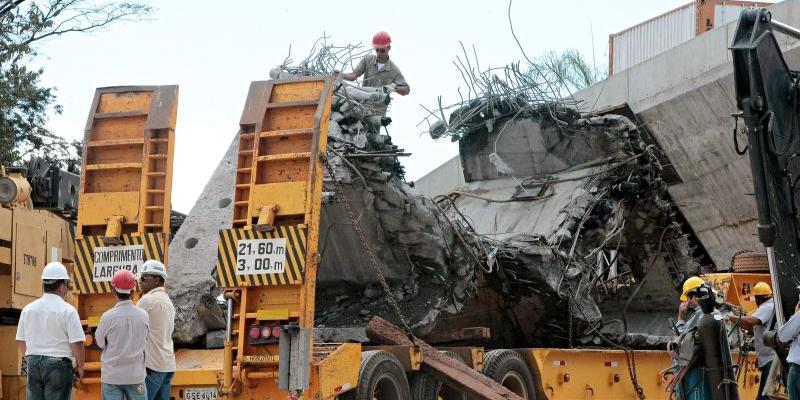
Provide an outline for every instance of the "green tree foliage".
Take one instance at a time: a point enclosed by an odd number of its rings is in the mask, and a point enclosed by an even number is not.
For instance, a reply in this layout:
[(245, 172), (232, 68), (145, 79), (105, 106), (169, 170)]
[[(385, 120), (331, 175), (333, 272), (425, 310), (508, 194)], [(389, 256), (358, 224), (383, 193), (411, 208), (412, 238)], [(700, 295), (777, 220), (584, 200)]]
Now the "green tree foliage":
[(152, 11), (151, 7), (137, 3), (115, 2), (100, 2), (89, 0), (46, 0), (34, 1), (16, 0), (6, 1), (0, 0), (0, 165), (12, 165), (24, 163), (32, 156), (43, 157), (51, 163), (62, 167), (71, 162), (80, 162), (81, 141), (68, 141), (46, 128), (48, 112), (61, 113), (61, 108), (57, 103), (55, 88), (43, 86), (41, 80), (44, 69), (35, 65), (38, 55), (36, 45), (44, 40), (70, 33), (90, 32), (102, 29), (115, 22), (145, 19)]
[(603, 80), (607, 77), (607, 71), (597, 68), (586, 61), (584, 57), (576, 50), (566, 50), (560, 53), (552, 51), (545, 52), (543, 55), (535, 59), (529, 69), (529, 75), (533, 77), (538, 81), (545, 81), (558, 85), (564, 93), (562, 95), (568, 95)]

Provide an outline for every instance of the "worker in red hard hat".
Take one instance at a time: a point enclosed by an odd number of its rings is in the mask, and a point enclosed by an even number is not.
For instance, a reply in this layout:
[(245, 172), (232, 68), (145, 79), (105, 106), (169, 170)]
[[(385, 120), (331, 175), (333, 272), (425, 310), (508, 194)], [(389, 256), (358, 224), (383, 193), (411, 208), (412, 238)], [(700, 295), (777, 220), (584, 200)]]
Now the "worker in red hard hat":
[(147, 312), (133, 304), (131, 299), (136, 283), (136, 278), (130, 270), (123, 269), (116, 272), (113, 276), (111, 283), (112, 289), (117, 299), (117, 304), (101, 316), (101, 320), (95, 334), (97, 345), (102, 349), (101, 366), (102, 400), (147, 400), (145, 357), (144, 351), (148, 334), (149, 320)]
[[(363, 57), (353, 70), (353, 72), (340, 74), (343, 80), (354, 81), (363, 75), (361, 86), (381, 88), (387, 93), (395, 92), (404, 96), (410, 94), (410, 88), (399, 68), (389, 57), (389, 52), (391, 49), (391, 37), (386, 31), (379, 31), (373, 37), (372, 42), (372, 46), (375, 50), (375, 54)], [(385, 115), (386, 108), (376, 110), (376, 114)]]

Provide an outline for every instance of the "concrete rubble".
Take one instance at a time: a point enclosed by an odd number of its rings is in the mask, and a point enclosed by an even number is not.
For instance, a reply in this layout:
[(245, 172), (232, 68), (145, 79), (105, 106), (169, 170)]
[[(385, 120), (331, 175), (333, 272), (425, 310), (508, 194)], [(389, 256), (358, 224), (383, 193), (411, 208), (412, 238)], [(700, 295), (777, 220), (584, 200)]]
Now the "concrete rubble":
[[(687, 239), (669, 200), (653, 144), (629, 119), (616, 115), (583, 115), (561, 104), (516, 103), (510, 108), (477, 116), (473, 109), (486, 104), (472, 102), (452, 113), (450, 122), (431, 129), (438, 138), (452, 133), (453, 119), (470, 115), (470, 129), (458, 133), (466, 186), (433, 199), (421, 195), (405, 178), (399, 158), (406, 155), (380, 130), (391, 121), (372, 112), (385, 106), (388, 94), (336, 81), (330, 126), (319, 248), (321, 257), (317, 283), (317, 339), (325, 341), (365, 341), (363, 326), (375, 315), (397, 322), (388, 302), (394, 298), (415, 334), (422, 336), (441, 330), (481, 326), (491, 327), (492, 341), (482, 344), (502, 346), (623, 344), (650, 347), (661, 345), (666, 326), (651, 321), (674, 311), (675, 294), (684, 277), (699, 271)], [(175, 341), (200, 345), (220, 342), (217, 330), (224, 328), (224, 312), (215, 300), (219, 293), (212, 276), (218, 230), (230, 226), (237, 139), (234, 141), (170, 246), (170, 292), (177, 309)], [(389, 294), (379, 283), (376, 267), (389, 283)], [(357, 222), (367, 239), (363, 243), (352, 227)], [(271, 72), (276, 77), (297, 73), (279, 68)], [(370, 263), (366, 247), (377, 256), (377, 267)], [(354, 210), (353, 219), (344, 205)]]
[(232, 200), (238, 138), (234, 139), (206, 185), (202, 193), (171, 242), (169, 249), (169, 278), (167, 289), (176, 309), (174, 340), (182, 344), (203, 344), (207, 333), (225, 328), (225, 317), (222, 309), (217, 303), (217, 297), (220, 293), (211, 274), (217, 255), (217, 238), (218, 230), (231, 227), (233, 208)]
[[(657, 159), (634, 125), (625, 118), (613, 115), (584, 118), (567, 109), (557, 117), (568, 124), (562, 127), (536, 111), (510, 122), (504, 138), (518, 154), (500, 152), (515, 171), (529, 174), (527, 179), (498, 177), (486, 150), (498, 134), (482, 131), (461, 139), (461, 151), (471, 182), (460, 191), (427, 200), (395, 173), (387, 180), (382, 174), (393, 169), (391, 162), (349, 160), (355, 168), (343, 168), (331, 159), (346, 196), (361, 212), (362, 226), (372, 233), (370, 240), (385, 275), (392, 277), (392, 292), (418, 336), (437, 330), (486, 325), (492, 328), (492, 344), (510, 346), (565, 343), (596, 344), (599, 338), (653, 348), (664, 341), (648, 331), (627, 334), (610, 325), (602, 334), (602, 304), (623, 301), (643, 282), (647, 295), (630, 303), (630, 312), (673, 309), (676, 286), (698, 267), (667, 199)], [(360, 244), (356, 242), (337, 201), (324, 207), (323, 217), (330, 231), (322, 239), (326, 246), (341, 249), (336, 261), (323, 255), (319, 276), (317, 323), (324, 327), (361, 327), (374, 315), (397, 321), (386, 303), (386, 295), (376, 282)], [(514, 138), (542, 142), (548, 156), (539, 159), (513, 142)], [(342, 154), (348, 154), (348, 146), (334, 139), (328, 144)], [(607, 262), (610, 249), (618, 256), (610, 262), (598, 263), (604, 255)]]

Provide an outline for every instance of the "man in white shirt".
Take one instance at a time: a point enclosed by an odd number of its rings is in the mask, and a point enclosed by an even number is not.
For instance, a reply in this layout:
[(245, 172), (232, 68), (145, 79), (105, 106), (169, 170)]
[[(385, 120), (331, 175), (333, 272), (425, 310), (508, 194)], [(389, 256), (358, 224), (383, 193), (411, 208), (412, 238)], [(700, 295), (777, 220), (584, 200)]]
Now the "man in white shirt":
[[(84, 374), (84, 343), (85, 337), (78, 313), (72, 305), (63, 300), (68, 290), (67, 283), (70, 279), (64, 264), (52, 261), (43, 268), (42, 279), (44, 293), (42, 297), (24, 307), (19, 320), (16, 337), (20, 353), (25, 354), (27, 369), (27, 378), (26, 399), (31, 400), (70, 400), (74, 377), (80, 379)], [(76, 364), (73, 369), (71, 356)]]
[(148, 333), (148, 316), (145, 311), (135, 306), (131, 300), (132, 292), (136, 285), (136, 278), (130, 270), (120, 270), (115, 273), (111, 282), (113, 290), (117, 298), (117, 304), (102, 315), (100, 323), (95, 333), (97, 345), (103, 349), (101, 357), (101, 364), (102, 400), (112, 400), (147, 400), (147, 393), (145, 383), (145, 345)]
[(148, 313), (149, 319), (149, 334), (145, 349), (146, 358), (145, 362), (147, 374), (146, 383), (148, 395), (148, 400), (170, 400), (171, 383), (176, 367), (172, 337), (174, 326), (175, 310), (171, 300), (165, 291), (164, 287), (167, 274), (165, 266), (157, 260), (148, 260), (142, 265), (139, 282), (140, 288), (143, 294), (137, 305)]
[(754, 346), (757, 358), (757, 365), (761, 372), (761, 376), (759, 389), (756, 400), (764, 400), (767, 398), (762, 395), (765, 383), (771, 367), (773, 358), (776, 356), (775, 350), (765, 345), (763, 341), (765, 332), (774, 324), (774, 301), (772, 298), (772, 291), (768, 284), (764, 282), (758, 282), (753, 287), (751, 293), (754, 297), (758, 308), (750, 315), (740, 317), (735, 315), (729, 315), (725, 318), (730, 322), (738, 323), (741, 328), (753, 332), (754, 336)]

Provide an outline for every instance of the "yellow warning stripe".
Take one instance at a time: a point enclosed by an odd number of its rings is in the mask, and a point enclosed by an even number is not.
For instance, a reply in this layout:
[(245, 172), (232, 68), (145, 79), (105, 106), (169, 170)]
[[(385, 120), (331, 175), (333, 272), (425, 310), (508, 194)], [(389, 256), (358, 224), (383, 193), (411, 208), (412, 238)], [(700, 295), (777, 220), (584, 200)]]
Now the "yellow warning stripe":
[[(258, 232), (241, 228), (220, 230), (218, 242), (218, 258), (216, 264), (217, 279), (221, 287), (226, 288), (245, 286), (268, 286), (294, 284), (299, 284), (303, 282), (306, 258), (306, 242), (308, 230), (306, 225), (278, 226), (271, 232)], [(285, 238), (287, 243), (285, 258), (286, 262), (283, 273), (272, 273), (248, 275), (237, 275), (237, 249), (239, 240), (266, 239), (273, 239), (276, 238)]]
[[(98, 247), (113, 247), (114, 245), (105, 244), (102, 236), (85, 236), (75, 240), (76, 264), (74, 282), (77, 291), (82, 294), (105, 293), (111, 293), (111, 287), (110, 282), (96, 282), (93, 280), (94, 262), (94, 249)], [(162, 233), (149, 233), (144, 235), (132, 234), (126, 234), (121, 236), (123, 243), (118, 246), (143, 245), (146, 260), (155, 259), (163, 262), (164, 258), (164, 250), (165, 235)]]

